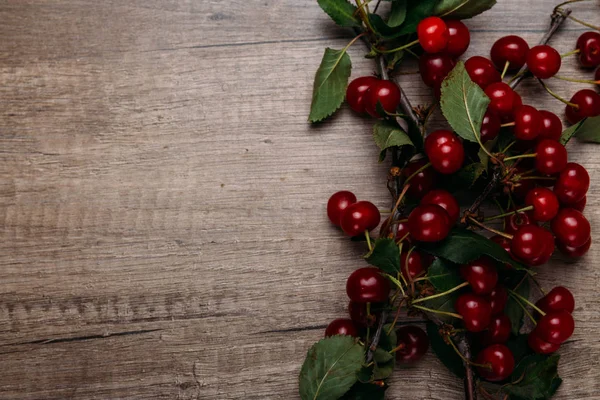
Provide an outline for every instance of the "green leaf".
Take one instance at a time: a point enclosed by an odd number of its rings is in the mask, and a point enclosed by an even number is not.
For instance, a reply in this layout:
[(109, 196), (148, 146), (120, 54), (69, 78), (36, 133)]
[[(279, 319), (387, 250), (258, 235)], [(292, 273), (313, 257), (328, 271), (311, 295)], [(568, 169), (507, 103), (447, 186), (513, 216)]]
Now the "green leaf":
[(566, 145), (570, 139), (574, 136), (584, 123), (585, 123), (586, 119), (584, 119), (564, 130), (560, 137), (559, 142), (564, 145)]
[(530, 348), (528, 344), (528, 334), (520, 334), (516, 336), (512, 336), (506, 344), (506, 345), (512, 352), (515, 359), (515, 363), (517, 364), (526, 356), (532, 354), (532, 350)]
[(313, 345), (308, 352), (300, 373), (300, 395), (302, 400), (315, 400), (319, 399), (326, 400), (339, 398), (351, 388), (357, 382), (357, 373), (361, 368), (364, 358), (364, 347), (356, 343), (354, 339), (348, 336), (337, 335), (322, 340)]
[(471, 18), (492, 8), (496, 4), (496, 0), (442, 0), (437, 5), (435, 9), (435, 14), (437, 15), (444, 16), (444, 18), (460, 19), (466, 19)]
[(318, 3), (323, 10), (327, 13), (336, 24), (343, 27), (361, 27), (361, 22), (356, 15), (357, 7), (345, 0), (318, 0)]
[(393, 372), (395, 365), (395, 358), (393, 354), (388, 353), (397, 346), (397, 338), (395, 330), (392, 330), (388, 336), (387, 331), (391, 328), (391, 324), (386, 324), (383, 328), (380, 339), (379, 345), (374, 354), (373, 380), (380, 380), (388, 378)]
[(386, 39), (394, 39), (398, 38), (403, 35), (401, 28), (396, 27), (392, 27), (387, 24), (382, 17), (377, 14), (369, 14), (368, 17), (370, 23), (374, 30), (376, 34)]
[[(512, 326), (512, 333), (517, 336), (523, 324), (524, 313), (523, 309), (518, 302), (513, 296), (509, 295), (505, 310), (505, 314), (510, 318)], [(519, 286), (515, 291), (518, 294), (525, 298), (529, 298), (530, 288), (529, 282), (526, 278)]]
[(357, 382), (340, 400), (384, 400), (385, 396), (385, 392), (387, 388), (387, 385), (384, 385), (383, 387), (373, 383), (365, 383)]
[(417, 26), (419, 22), (425, 18), (434, 15), (434, 8), (438, 0), (421, 0), (419, 1), (410, 1), (407, 6), (406, 17), (403, 24), (401, 25), (399, 33), (402, 34), (408, 34), (416, 32)]
[(391, 27), (397, 27), (401, 25), (405, 21), (407, 12), (407, 0), (393, 0), (392, 2), (391, 9), (387, 24)]
[(464, 64), (461, 60), (442, 83), (440, 106), (443, 114), (455, 132), (460, 136), (468, 141), (477, 142), (479, 141), (481, 126), (484, 116), (490, 101), (481, 88), (470, 79), (469, 75), (464, 66)]
[(388, 121), (380, 121), (375, 124), (373, 130), (373, 134), (375, 142), (380, 149), (383, 150), (395, 146), (401, 146), (408, 145), (413, 146), (413, 145), (406, 132), (396, 123)]
[(337, 50), (326, 48), (325, 52), (320, 66), (316, 73), (314, 84), (312, 101), (309, 121), (314, 123), (322, 120), (333, 114), (340, 106), (343, 102), (347, 85), (351, 70), (351, 61), (345, 49), (341, 50)]
[(432, 350), (449, 371), (460, 378), (464, 378), (465, 372), (462, 360), (451, 346), (445, 342), (443, 337), (440, 335), (439, 328), (435, 323), (427, 321), (426, 328)]
[(573, 125), (564, 131), (561, 136), (560, 141), (563, 144), (565, 144), (574, 136), (583, 141), (590, 142), (600, 143), (600, 116), (597, 116), (584, 119), (581, 121)]
[(398, 247), (393, 239), (385, 238), (379, 238), (374, 243), (372, 252), (367, 255), (366, 260), (369, 264), (377, 267), (386, 273), (394, 275), (400, 270), (400, 255)]
[(447, 260), (438, 257), (431, 265), (428, 270), (429, 281), (439, 293), (447, 291), (457, 286), (463, 282), (459, 273), (459, 266)]
[(558, 375), (558, 365), (560, 357), (557, 353), (549, 356), (536, 354), (525, 357), (516, 367), (510, 379), (512, 383), (506, 385), (502, 387), (503, 391), (510, 395), (509, 399), (518, 400), (541, 400), (548, 399), (554, 395), (562, 382), (562, 380)]
[[(423, 302), (423, 305), (428, 308), (441, 311), (452, 313), (456, 313), (454, 306), (455, 303), (460, 294), (458, 291), (444, 296)], [(456, 324), (461, 321), (449, 315), (441, 314), (437, 314), (437, 318), (447, 324), (452, 325)]]
[(484, 166), (480, 163), (473, 163), (464, 167), (454, 174), (447, 176), (442, 185), (452, 192), (469, 189), (471, 188), (486, 170)]

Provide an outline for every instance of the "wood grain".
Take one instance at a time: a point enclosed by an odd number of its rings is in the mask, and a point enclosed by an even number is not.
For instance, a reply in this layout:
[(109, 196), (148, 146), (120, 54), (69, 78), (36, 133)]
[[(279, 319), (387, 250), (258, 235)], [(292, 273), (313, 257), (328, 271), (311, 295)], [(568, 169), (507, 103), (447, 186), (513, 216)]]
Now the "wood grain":
[[(0, 399), (288, 399), (297, 397), (297, 375), (307, 348), (320, 337), (327, 321), (345, 314), (344, 278), (360, 264), (361, 247), (345, 240), (328, 224), (322, 207), (331, 193), (345, 187), (383, 207), (388, 206), (385, 165), (377, 164), (368, 121), (355, 118), (345, 107), (331, 122), (312, 128), (306, 122), (314, 73), (325, 46), (340, 48), (350, 39), (347, 32), (333, 26), (315, 3), (289, 0), (242, 1), (108, 0), (5, 0), (0, 2), (0, 375)], [(598, 270), (599, 251), (596, 245), (585, 259), (567, 264), (560, 259), (540, 270), (540, 280), (548, 286), (563, 284), (573, 289), (578, 303), (575, 317), (578, 329), (570, 342), (561, 348), (563, 385), (556, 399), (600, 399)], [(534, 44), (546, 28), (551, 7), (545, 0), (502, 0), (491, 12), (467, 22), (473, 31), (471, 54), (486, 54), (493, 39), (516, 32)], [(430, 354), (417, 366), (396, 372), (388, 399), (461, 399), (461, 385)], [(596, 146), (570, 143), (570, 157), (589, 168), (593, 183), (600, 180)], [(523, 86), (524, 97), (534, 105), (561, 113), (561, 106), (531, 83)], [(401, 80), (415, 105), (430, 102), (430, 94), (413, 74)], [(570, 21), (553, 43), (562, 53), (571, 49), (582, 28)], [(594, 227), (600, 226), (600, 185), (594, 184), (589, 194), (586, 212)], [(353, 47), (353, 76), (372, 73), (373, 66)], [(600, 24), (596, 3), (577, 4), (575, 15)], [(579, 85), (551, 80), (552, 88), (568, 97)], [(580, 76), (573, 58), (567, 60), (562, 75)]]

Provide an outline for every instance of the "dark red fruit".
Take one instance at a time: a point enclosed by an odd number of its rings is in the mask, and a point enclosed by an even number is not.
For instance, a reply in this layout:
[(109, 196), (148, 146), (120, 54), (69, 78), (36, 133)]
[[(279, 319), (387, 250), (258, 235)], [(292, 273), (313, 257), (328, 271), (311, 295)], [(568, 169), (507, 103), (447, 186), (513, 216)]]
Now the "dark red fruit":
[(584, 195), (584, 196), (582, 199), (571, 205), (571, 207), (581, 212), (583, 212), (585, 208), (587, 201), (587, 196)]
[(491, 84), (485, 88), (485, 93), (490, 99), (490, 103), (487, 109), (496, 113), (501, 118), (509, 116), (512, 117), (514, 106), (515, 106), (516, 98), (515, 92), (504, 82), (497, 82)]
[(455, 224), (458, 220), (460, 212), (460, 207), (455, 197), (450, 193), (445, 190), (441, 189), (437, 189), (431, 191), (424, 196), (420, 203), (421, 204), (434, 204), (439, 206), (443, 208), (448, 214), (450, 218), (451, 223)]
[(436, 242), (444, 239), (449, 233), (451, 226), (450, 218), (445, 210), (439, 206), (430, 204), (416, 206), (410, 214), (408, 220), (408, 224), (410, 233), (413, 238), (418, 241), (429, 242)]
[(531, 212), (522, 212), (513, 214), (504, 218), (505, 224), (504, 231), (509, 234), (513, 234), (519, 230), (522, 226), (531, 225), (535, 225)]
[(568, 121), (572, 124), (576, 123), (587, 117), (592, 117), (600, 115), (600, 95), (592, 90), (590, 89), (583, 89), (575, 93), (570, 100), (570, 103), (576, 104), (578, 108), (576, 108), (566, 104), (566, 116)]
[(412, 176), (407, 194), (414, 199), (420, 199), (433, 188), (436, 182), (436, 174), (434, 169), (430, 167), (424, 169), (413, 176), (416, 172), (427, 164), (427, 159), (423, 158), (416, 161), (409, 162), (403, 170), (402, 175), (407, 178)]
[(397, 345), (402, 347), (396, 351), (396, 361), (403, 363), (412, 363), (417, 361), (422, 358), (429, 348), (429, 339), (425, 332), (420, 328), (416, 326), (403, 326), (396, 331), (397, 341)]
[(489, 257), (481, 257), (481, 258), (460, 267), (460, 273), (463, 279), (465, 279), (470, 285), (473, 292), (479, 295), (490, 294), (496, 286), (498, 282), (498, 275), (495, 263)]
[(551, 175), (559, 173), (566, 168), (568, 157), (566, 149), (562, 144), (555, 140), (549, 139), (544, 139), (539, 141), (536, 147), (536, 151), (537, 155), (535, 159), (535, 166), (538, 171), (544, 174)]
[(465, 67), (472, 81), (479, 85), (483, 89), (484, 89), (493, 83), (501, 81), (501, 75), (494, 66), (491, 61), (484, 57), (478, 56), (474, 56), (465, 61)]
[(431, 16), (433, 17), (428, 17), (420, 21), (417, 27), (417, 34), (419, 42), (424, 51), (428, 53), (436, 53), (442, 51), (448, 45), (449, 37), (448, 29), (446, 23), (439, 17)]
[(577, 40), (576, 47), (579, 51), (579, 59), (582, 66), (588, 68), (592, 68), (596, 67), (600, 65), (600, 33), (592, 31), (590, 31), (582, 34)]
[(362, 234), (366, 231), (370, 231), (376, 228), (380, 221), (380, 213), (377, 207), (370, 202), (366, 201), (360, 201), (348, 206), (341, 215), (340, 224), (343, 231), (349, 236), (355, 236)]
[(345, 335), (355, 337), (359, 336), (357, 330), (352, 320), (348, 319), (335, 319), (328, 325), (325, 331), (325, 337), (328, 337), (338, 335)]
[(401, 272), (404, 277), (407, 281), (411, 281), (421, 275), (425, 273), (424, 261), (422, 258), (420, 253), (416, 250), (411, 250), (409, 256), (409, 252), (407, 251), (402, 252), (401, 257)]
[(541, 222), (545, 222), (550, 220), (555, 217), (559, 209), (559, 202), (554, 192), (549, 189), (539, 187), (531, 190), (527, 195), (525, 199), (525, 204), (534, 207), (531, 213), (535, 221)]
[(542, 119), (541, 124), (541, 128), (540, 133), (538, 137), (540, 139), (546, 139), (559, 140), (561, 136), (563, 129), (562, 121), (560, 119), (557, 115), (549, 111), (543, 110), (539, 110)]
[(495, 139), (498, 135), (501, 128), (501, 123), (500, 119), (493, 111), (487, 110), (484, 116), (482, 123), (480, 132), (480, 136), (482, 143), (486, 143), (487, 141)]
[(505, 308), (508, 298), (508, 292), (503, 286), (497, 285), (487, 297), (486, 295), (486, 300), (490, 303), (492, 311), (492, 315), (497, 315), (503, 312)]
[(439, 88), (447, 75), (453, 69), (456, 64), (455, 60), (447, 54), (440, 53), (434, 54), (424, 53), (426, 54), (421, 55), (419, 63), (419, 69), (423, 82), (428, 86), (434, 88)]
[(514, 370), (515, 364), (514, 356), (509, 348), (502, 344), (494, 344), (482, 350), (478, 355), (476, 359), (477, 364), (487, 365), (487, 367), (477, 367), (478, 374), (485, 379), (493, 382), (502, 381), (508, 378)]
[(348, 305), (348, 310), (350, 318), (354, 323), (357, 326), (365, 327), (372, 326), (376, 323), (377, 317), (373, 314), (368, 315), (367, 310), (366, 303), (358, 303), (350, 301)]
[(560, 54), (553, 48), (547, 45), (539, 45), (530, 49), (527, 56), (527, 65), (532, 74), (536, 77), (542, 79), (548, 79), (555, 75), (560, 69), (562, 61)]
[(527, 105), (522, 105), (514, 110), (514, 120), (515, 124), (513, 133), (516, 138), (520, 140), (527, 140), (527, 141), (535, 139), (540, 134), (542, 120), (538, 110), (531, 106)]
[(590, 250), (592, 240), (590, 236), (590, 238), (584, 245), (577, 247), (568, 246), (559, 241), (558, 240), (557, 246), (560, 251), (565, 255), (569, 257), (576, 258), (581, 257), (586, 254)]
[(354, 79), (348, 86), (346, 93), (346, 100), (351, 109), (356, 112), (361, 114), (366, 112), (365, 107), (365, 98), (366, 92), (379, 80), (372, 76), (365, 76)]
[(459, 170), (464, 162), (464, 147), (457, 135), (450, 131), (446, 130), (437, 130), (427, 136), (424, 143), (425, 151), (434, 169), (443, 174), (450, 174)]
[(385, 116), (380, 114), (376, 111), (378, 102), (387, 113), (395, 113), (400, 103), (401, 93), (399, 87), (394, 82), (387, 80), (377, 80), (368, 90), (365, 95), (364, 103), (366, 112), (373, 117), (378, 118)]
[(333, 224), (340, 227), (341, 216), (348, 206), (357, 202), (357, 198), (352, 192), (348, 191), (339, 191), (331, 196), (327, 204), (327, 213), (328, 217)]
[(581, 212), (571, 208), (563, 208), (558, 213), (556, 217), (552, 220), (551, 228), (558, 241), (568, 246), (575, 247), (583, 246), (589, 239), (591, 234), (591, 228), (589, 222)]
[(517, 71), (521, 69), (526, 62), (529, 49), (527, 42), (521, 37), (514, 35), (510, 35), (498, 39), (493, 45), (490, 52), (492, 61), (499, 70), (503, 70), (507, 61), (509, 63), (508, 71)]
[(512, 324), (510, 318), (503, 314), (502, 315), (498, 315), (492, 318), (491, 322), (487, 330), (483, 334), (482, 341), (485, 345), (498, 344), (502, 344), (507, 342), (510, 336)]
[(459, 20), (445, 20), (448, 31), (448, 43), (444, 51), (447, 54), (454, 58), (457, 58), (466, 52), (470, 43), (470, 32), (466, 25)]
[(390, 288), (389, 281), (380, 274), (379, 269), (370, 267), (366, 267), (358, 269), (351, 274), (347, 281), (346, 288), (347, 294), (351, 301), (358, 303), (377, 302), (382, 302), (387, 301)]
[(528, 336), (528, 344), (531, 349), (536, 353), (541, 354), (548, 354), (556, 352), (560, 347), (560, 345), (547, 342), (541, 339), (538, 335), (537, 331), (533, 330)]
[(480, 332), (487, 328), (491, 321), (492, 310), (489, 302), (482, 297), (476, 295), (471, 293), (466, 293), (459, 296), (455, 303), (455, 309), (463, 318), (463, 322), (467, 330), (471, 332)]
[(586, 169), (578, 163), (568, 163), (557, 179), (554, 187), (554, 191), (558, 199), (562, 204), (573, 205), (580, 201), (585, 197), (590, 185), (590, 178)]
[(398, 242), (402, 241), (404, 243), (411, 244), (412, 242), (409, 231), (408, 223), (408, 219), (404, 219), (399, 221), (398, 221), (396, 225), (396, 229), (395, 240)]
[(572, 293), (566, 288), (562, 286), (556, 286), (548, 293), (536, 302), (536, 306), (546, 313), (557, 311), (565, 311), (572, 313), (575, 307), (575, 301)]
[(533, 225), (521, 226), (515, 233), (511, 243), (511, 251), (513, 255), (529, 265), (534, 266), (543, 264), (549, 260), (554, 250), (554, 239), (552, 233), (540, 227)]
[(536, 333), (539, 337), (541, 339), (547, 342), (555, 344), (561, 344), (570, 338), (574, 331), (575, 326), (573, 317), (569, 312), (562, 310), (563, 311), (550, 312), (540, 318), (535, 329)]

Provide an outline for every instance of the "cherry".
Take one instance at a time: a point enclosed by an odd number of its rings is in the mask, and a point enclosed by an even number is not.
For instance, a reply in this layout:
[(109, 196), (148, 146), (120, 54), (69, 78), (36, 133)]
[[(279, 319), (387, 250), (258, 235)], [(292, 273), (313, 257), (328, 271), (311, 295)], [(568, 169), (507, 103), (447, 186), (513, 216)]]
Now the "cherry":
[(456, 63), (454, 59), (450, 55), (441, 53), (435, 54), (430, 54), (426, 53), (421, 56), (419, 62), (419, 69), (423, 82), (428, 86), (434, 88), (439, 88), (445, 78), (454, 67)]
[(460, 207), (456, 199), (452, 194), (445, 190), (441, 189), (437, 189), (431, 191), (424, 196), (419, 204), (434, 204), (439, 206), (443, 208), (448, 214), (450, 218), (451, 223), (453, 224), (458, 220), (460, 212)]
[(348, 305), (348, 310), (350, 318), (354, 323), (355, 325), (363, 327), (373, 326), (376, 322), (377, 316), (373, 314), (369, 315), (367, 311), (366, 303), (358, 303), (350, 301)]
[(482, 257), (478, 259), (460, 267), (460, 274), (470, 285), (474, 293), (478, 295), (490, 294), (498, 283), (498, 275), (496, 266), (490, 258), (486, 257)]
[(401, 220), (396, 223), (396, 229), (395, 240), (398, 242), (402, 241), (407, 244), (411, 244), (412, 242), (409, 231), (408, 225), (408, 221), (406, 218)]
[(471, 332), (480, 332), (487, 328), (491, 321), (491, 315), (492, 311), (490, 303), (482, 297), (476, 295), (471, 293), (467, 293), (459, 296), (455, 303), (455, 310), (463, 317), (463, 321), (466, 329)]
[(568, 246), (559, 241), (557, 244), (558, 249), (565, 255), (569, 257), (576, 258), (581, 257), (586, 254), (589, 250), (591, 246), (592, 241), (590, 236), (590, 238), (584, 245), (577, 247)]
[(340, 227), (340, 220), (344, 210), (349, 206), (357, 202), (357, 198), (352, 192), (348, 191), (339, 191), (331, 196), (327, 204), (327, 213), (328, 217), (333, 224)]
[(489, 365), (486, 367), (477, 367), (478, 374), (483, 378), (489, 381), (495, 382), (507, 379), (512, 373), (514, 371), (515, 363), (514, 357), (510, 349), (506, 346), (502, 344), (494, 344), (482, 350), (478, 355), (476, 359), (476, 364)]
[(376, 206), (367, 201), (360, 201), (348, 206), (341, 215), (340, 221), (340, 225), (343, 231), (349, 236), (356, 236), (365, 232), (366, 231), (370, 231), (377, 227), (380, 221), (380, 213)]
[(498, 114), (500, 118), (512, 116), (514, 105), (515, 105), (516, 97), (515, 93), (512, 88), (503, 82), (497, 82), (491, 84), (485, 88), (485, 94), (490, 98), (490, 102), (488, 109)]
[(447, 46), (444, 50), (444, 52), (454, 58), (457, 58), (466, 52), (470, 43), (470, 32), (466, 25), (461, 20), (445, 20), (448, 31), (448, 42)]
[(556, 352), (560, 347), (560, 345), (547, 342), (541, 339), (538, 335), (537, 331), (535, 330), (528, 335), (528, 344), (531, 349), (536, 353), (541, 354), (548, 354)]
[(542, 117), (537, 109), (528, 105), (522, 105), (514, 110), (514, 118), (515, 122), (514, 131), (514, 136), (520, 140), (533, 140), (539, 135), (542, 125)]
[(561, 344), (567, 340), (574, 333), (574, 320), (571, 314), (564, 310), (559, 311), (550, 312), (540, 318), (535, 329), (536, 333), (539, 337), (541, 339), (547, 342), (555, 344)]
[(436, 53), (446, 48), (449, 40), (449, 32), (446, 23), (439, 17), (431, 16), (433, 17), (428, 17), (420, 21), (417, 27), (417, 34), (419, 42), (424, 51), (428, 53)]
[(527, 54), (529, 50), (529, 46), (523, 38), (515, 35), (510, 35), (498, 39), (493, 45), (490, 52), (492, 61), (499, 70), (503, 70), (507, 61), (509, 62), (508, 71), (517, 71), (521, 69), (527, 60)]
[(346, 100), (348, 104), (352, 110), (358, 113), (365, 113), (365, 95), (368, 90), (379, 80), (372, 76), (365, 76), (354, 79), (348, 86), (346, 92)]
[(358, 269), (351, 274), (347, 280), (346, 289), (348, 296), (352, 301), (357, 303), (378, 302), (382, 302), (387, 301), (390, 288), (389, 281), (380, 274), (379, 269), (370, 267), (366, 267)]
[(436, 182), (436, 174), (434, 168), (426, 168), (416, 174), (417, 175), (411, 176), (416, 173), (416, 171), (425, 166), (428, 161), (424, 158), (418, 160), (409, 162), (403, 170), (402, 175), (406, 178), (412, 176), (407, 193), (412, 199), (419, 199), (432, 189)]
[(352, 320), (348, 319), (335, 319), (328, 325), (325, 331), (325, 337), (328, 337), (338, 335), (345, 335), (355, 337), (359, 336), (357, 330)]
[(543, 139), (548, 139), (559, 140), (562, 134), (563, 128), (562, 122), (559, 117), (555, 114), (549, 111), (544, 110), (540, 110), (539, 112), (541, 116), (541, 129), (538, 138)]
[(548, 139), (544, 139), (539, 141), (536, 147), (536, 151), (535, 166), (538, 171), (544, 174), (551, 175), (559, 173), (566, 168), (568, 160), (567, 152), (564, 146), (556, 140)]
[(569, 102), (577, 105), (579, 107), (576, 108), (566, 104), (566, 115), (567, 119), (572, 125), (586, 118), (600, 115), (600, 95), (592, 90), (590, 89), (583, 89), (575, 93), (572, 97)]
[(451, 226), (450, 219), (447, 213), (442, 207), (432, 204), (418, 205), (410, 214), (408, 220), (409, 231), (412, 237), (418, 241), (429, 242), (436, 242), (444, 239), (448, 235)]
[(562, 208), (551, 222), (551, 228), (555, 235), (558, 241), (568, 246), (575, 247), (583, 246), (589, 239), (591, 234), (591, 228), (589, 222), (581, 212), (571, 208)]
[(536, 77), (540, 79), (547, 79), (555, 75), (560, 69), (562, 61), (560, 54), (553, 48), (547, 45), (539, 45), (530, 49), (527, 55), (527, 65), (531, 73)]
[(482, 341), (485, 345), (498, 344), (506, 343), (510, 336), (512, 324), (510, 318), (503, 314), (502, 315), (498, 315), (492, 318), (491, 322), (487, 330), (483, 333)]
[(536, 306), (546, 313), (564, 310), (570, 313), (574, 312), (575, 304), (574, 297), (570, 290), (562, 286), (556, 286), (548, 293), (536, 302)]
[(587, 201), (587, 196), (584, 195), (584, 196), (582, 199), (571, 205), (571, 207), (581, 212), (583, 212), (585, 208)]
[(503, 312), (505, 308), (508, 298), (508, 293), (506, 289), (502, 286), (498, 285), (491, 291), (489, 295), (486, 296), (486, 300), (490, 303), (492, 311), (492, 315), (497, 315)]
[(501, 75), (495, 68), (491, 61), (484, 57), (478, 56), (474, 56), (465, 61), (465, 67), (472, 81), (479, 85), (483, 89), (493, 83), (501, 81)]
[(525, 225), (518, 229), (515, 233), (511, 243), (511, 250), (512, 254), (531, 266), (535, 266), (543, 264), (549, 260), (554, 250), (554, 239), (552, 234), (548, 231), (535, 225)]
[(571, 205), (581, 201), (585, 197), (590, 185), (590, 178), (586, 169), (578, 163), (568, 163), (564, 170), (560, 174), (555, 183), (554, 190), (557, 197), (562, 204)]
[(485, 114), (482, 123), (480, 132), (480, 136), (482, 143), (486, 143), (487, 141), (495, 139), (498, 135), (500, 131), (501, 127), (501, 123), (500, 119), (495, 112), (491, 111), (488, 109)]
[(550, 220), (555, 217), (559, 209), (559, 202), (554, 192), (546, 188), (533, 188), (527, 195), (525, 199), (525, 204), (529, 206), (533, 206), (533, 210), (531, 212), (533, 219), (539, 222), (545, 222)]
[(365, 95), (365, 100), (364, 100), (366, 112), (373, 117), (378, 118), (384, 117), (377, 112), (377, 104), (379, 103), (384, 110), (388, 113), (395, 113), (400, 103), (401, 95), (400, 89), (394, 82), (387, 80), (377, 80), (367, 91)]
[(457, 135), (450, 131), (446, 130), (438, 130), (429, 134), (426, 138), (424, 144), (425, 151), (434, 169), (443, 174), (450, 174), (459, 170), (463, 163), (465, 154), (463, 145)]
[(425, 332), (420, 328), (416, 326), (403, 326), (396, 331), (397, 341), (397, 345), (402, 347), (396, 351), (396, 361), (403, 363), (412, 363), (417, 361), (422, 358), (429, 348), (429, 339)]
[(409, 256), (409, 252), (402, 252), (401, 257), (401, 272), (404, 277), (407, 281), (411, 281), (421, 275), (425, 272), (424, 260), (422, 258), (420, 253), (416, 250), (411, 250)]
[(576, 47), (579, 51), (579, 58), (580, 62), (583, 67), (591, 68), (596, 67), (600, 65), (600, 33), (591, 31), (589, 31), (582, 34), (577, 40)]
[(522, 226), (531, 225), (535, 225), (534, 220), (532, 215), (529, 211), (527, 212), (522, 212), (509, 215), (504, 218), (504, 229), (506, 233), (513, 234), (519, 230)]

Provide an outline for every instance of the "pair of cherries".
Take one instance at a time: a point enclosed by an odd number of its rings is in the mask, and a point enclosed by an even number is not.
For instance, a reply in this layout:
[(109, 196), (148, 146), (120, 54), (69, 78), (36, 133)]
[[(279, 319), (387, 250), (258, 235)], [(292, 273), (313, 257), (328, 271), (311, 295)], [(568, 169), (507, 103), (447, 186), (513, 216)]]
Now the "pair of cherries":
[[(401, 96), (401, 92), (399, 88), (394, 82), (387, 80), (382, 80), (372, 76), (364, 76), (354, 79), (348, 86), (346, 92), (346, 100), (351, 109), (360, 114), (366, 113), (375, 118), (380, 118), (385, 117), (378, 112), (382, 109), (386, 112), (391, 114), (395, 113), (400, 103)], [(381, 109), (377, 109), (379, 104)]]
[(547, 79), (552, 77), (559, 71), (562, 63), (561, 55), (553, 47), (546, 45), (540, 45), (530, 48), (526, 41), (521, 37), (514, 35), (510, 35), (498, 39), (493, 45), (490, 52), (491, 58), (497, 69), (502, 70), (505, 68), (509, 71), (516, 72), (526, 64), (530, 72), (536, 77), (542, 79)]
[(379, 224), (381, 218), (379, 210), (373, 203), (366, 201), (358, 201), (355, 195), (349, 191), (338, 191), (329, 198), (327, 205), (327, 213), (328, 217), (333, 224), (342, 228), (345, 234), (352, 237), (362, 234), (366, 231), (370, 231), (376, 228)]
[(452, 227), (459, 218), (460, 208), (457, 201), (453, 195), (446, 191), (440, 189), (431, 191), (421, 199), (420, 204), (412, 210), (405, 225), (402, 224), (398, 226), (398, 233), (401, 228), (406, 229), (410, 238), (422, 242), (437, 242), (442, 240), (447, 237)]
[(574, 321), (571, 315), (574, 310), (575, 302), (573, 295), (566, 287), (559, 286), (554, 288), (537, 302), (536, 306), (546, 314), (538, 320), (535, 329), (528, 335), (528, 343), (531, 349), (537, 353), (542, 354), (548, 354), (557, 351), (562, 343), (568, 339), (572, 334), (574, 330)]

